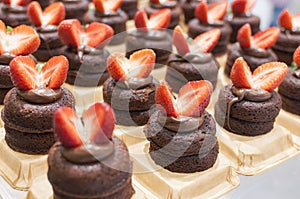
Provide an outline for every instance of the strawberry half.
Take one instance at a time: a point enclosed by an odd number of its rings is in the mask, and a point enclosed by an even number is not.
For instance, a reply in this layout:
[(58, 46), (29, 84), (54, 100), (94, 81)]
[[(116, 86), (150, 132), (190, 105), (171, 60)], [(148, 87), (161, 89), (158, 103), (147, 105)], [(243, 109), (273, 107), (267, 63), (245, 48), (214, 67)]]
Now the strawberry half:
[(212, 92), (213, 92), (213, 88), (212, 84), (208, 81), (204, 80), (194, 81), (189, 82), (182, 87), (179, 91), (177, 100), (175, 100), (172, 94), (172, 92), (167, 82), (162, 82), (159, 86), (156, 91), (155, 98), (156, 103), (162, 106), (165, 110), (167, 115), (174, 117), (182, 116), (193, 117), (197, 117), (201, 116), (207, 106), (208, 106)]
[(280, 13), (279, 18), (279, 25), (287, 29), (292, 30), (294, 28), (299, 28), (300, 26), (300, 13), (296, 14), (292, 16), (287, 9), (285, 9)]
[(98, 11), (105, 12), (115, 12), (119, 9), (121, 5), (123, 0), (93, 0), (93, 4), (94, 2), (95, 7)]
[(248, 23), (244, 25), (238, 30), (237, 39), (237, 40), (242, 48), (251, 48), (252, 34), (250, 23), (249, 25)]
[(58, 32), (59, 36), (63, 43), (74, 47), (78, 47), (82, 45), (85, 45), (96, 48), (96, 47), (103, 46), (109, 42), (112, 37), (114, 33), (113, 29), (109, 26), (105, 24), (96, 22), (92, 22), (91, 24), (87, 25), (85, 29), (83, 30), (82, 26), (79, 20), (75, 19), (69, 19), (61, 22), (58, 27)]
[(293, 55), (293, 59), (295, 63), (296, 63), (299, 68), (300, 66), (300, 45), (295, 51)]
[(27, 12), (29, 18), (34, 25), (38, 27), (42, 26), (53, 25), (58, 25), (65, 17), (65, 8), (62, 2), (56, 2), (46, 7), (44, 11), (42, 11), (42, 9), (40, 5), (37, 1), (33, 1), (28, 5)]
[(9, 5), (23, 6), (28, 4), (29, 0), (3, 0), (3, 3)]
[(240, 14), (248, 12), (252, 9), (256, 2), (256, 0), (234, 0), (231, 5), (232, 11), (235, 14)]
[(11, 78), (15, 86), (22, 90), (30, 90), (35, 89), (41, 87), (47, 87), (51, 89), (56, 89), (60, 87), (64, 82), (66, 78), (68, 69), (68, 62), (67, 58), (61, 55), (62, 56), (55, 56), (48, 60), (48, 61), (42, 69), (38, 69), (36, 64), (32, 57), (28, 56), (19, 56), (13, 59), (10, 63), (10, 68)]
[(208, 6), (206, 1), (202, 1), (196, 6), (195, 13), (195, 17), (201, 22), (206, 23), (222, 20), (226, 14), (227, 10), (228, 2), (226, 1), (217, 2), (213, 3)]
[(178, 25), (174, 28), (173, 37), (173, 43), (175, 46), (177, 50), (178, 54), (182, 56), (190, 52), (190, 49), (187, 40), (184, 35), (183, 31), (179, 25)]
[(253, 74), (251, 74), (250, 70), (246, 62), (242, 58), (238, 58), (235, 62), (232, 68), (231, 77), (233, 83), (236, 87), (241, 88), (258, 89), (262, 89), (270, 92), (280, 85), (284, 78), (288, 70), (288, 68), (286, 64), (281, 62), (272, 62), (264, 64), (263, 64), (254, 70)]
[(134, 19), (136, 28), (138, 28), (146, 32), (150, 29), (158, 30), (159, 29), (167, 28), (170, 22), (171, 16), (171, 11), (169, 8), (165, 8), (158, 11), (151, 15), (149, 19), (148, 18), (146, 13), (145, 10), (141, 10), (137, 12), (136, 13)]
[(53, 124), (54, 132), (57, 136), (61, 142), (63, 146), (67, 148), (71, 148), (78, 147), (83, 145), (83, 141), (82, 141), (78, 132), (79, 132), (78, 125), (82, 125), (80, 120), (76, 115), (75, 111), (72, 108), (68, 107), (59, 107), (54, 113), (53, 120)]
[(86, 132), (90, 133), (90, 141), (93, 143), (98, 144), (102, 144), (107, 142), (111, 139), (114, 128), (115, 120), (115, 118), (113, 110), (110, 105), (106, 104), (108, 103), (102, 102), (104, 103), (96, 103), (93, 105), (83, 113), (83, 120)]
[(127, 80), (127, 79), (132, 77), (139, 78), (143, 78), (148, 77), (152, 70), (153, 70), (155, 63), (156, 56), (153, 50), (149, 49), (145, 49), (137, 51), (130, 56), (129, 61), (123, 54), (119, 53), (115, 53), (110, 55), (107, 60), (107, 69), (113, 79), (117, 80)]

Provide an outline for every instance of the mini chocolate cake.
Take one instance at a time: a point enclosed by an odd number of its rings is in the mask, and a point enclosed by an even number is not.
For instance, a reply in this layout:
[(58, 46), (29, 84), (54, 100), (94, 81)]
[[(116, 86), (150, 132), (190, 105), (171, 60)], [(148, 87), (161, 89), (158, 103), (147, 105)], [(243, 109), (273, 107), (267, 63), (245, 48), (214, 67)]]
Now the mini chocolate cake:
[(26, 25), (30, 25), (30, 22), (27, 15), (27, 6), (25, 5), (19, 5), (21, 6), (15, 5), (11, 5), (3, 3), (0, 3), (0, 11), (1, 9), (0, 15), (0, 19), (8, 26), (14, 27), (18, 26), (22, 24)]
[(102, 161), (96, 161), (92, 163), (78, 164), (70, 161), (63, 156), (61, 152), (64, 149), (58, 141), (49, 151), (48, 162), (49, 167), (48, 172), (48, 178), (53, 188), (54, 198), (75, 199), (79, 199), (83, 198), (87, 199), (91, 198), (96, 199), (108, 198), (115, 199), (121, 198), (130, 199), (134, 192), (131, 181), (132, 164), (130, 160), (127, 148), (124, 143), (114, 136), (112, 140), (114, 148), (114, 152)]
[[(19, 93), (22, 92), (17, 88), (13, 88), (6, 96), (4, 102), (4, 108), (1, 115), (2, 119), (4, 122), (4, 127), (6, 132), (5, 139), (9, 147), (16, 151), (29, 154), (46, 154), (55, 141), (52, 124), (52, 119), (54, 111), (58, 108), (63, 106), (75, 107), (75, 101), (73, 96), (70, 91), (64, 88), (61, 88), (61, 93), (57, 92), (54, 96), (58, 98), (54, 102), (50, 103), (35, 103), (26, 101)], [(57, 96), (61, 95), (61, 97)]]
[(64, 5), (66, 10), (66, 14), (65, 19), (77, 19), (81, 22), (85, 21), (83, 19), (84, 14), (88, 11), (89, 5), (89, 1), (87, 0), (58, 0), (56, 1), (61, 1)]
[(165, 8), (169, 8), (171, 11), (171, 17), (170, 22), (167, 28), (169, 29), (173, 29), (179, 24), (181, 12), (182, 12), (181, 10), (180, 3), (174, 0), (168, 1), (166, 1), (162, 3), (154, 3), (150, 0), (149, 4), (145, 7), (145, 10), (148, 16), (150, 16), (160, 10)]
[[(207, 112), (203, 112), (204, 122), (198, 128), (185, 132), (180, 132), (169, 126), (177, 126), (172, 122), (178, 123), (178, 121), (170, 119), (162, 118), (167, 116), (162, 116), (160, 111), (157, 111), (152, 114), (150, 119), (144, 130), (145, 135), (150, 142), (150, 147), (149, 152), (151, 157), (154, 161), (157, 164), (172, 172), (189, 173), (197, 172), (207, 170), (213, 166), (217, 158), (219, 151), (219, 147), (216, 135), (216, 128), (214, 118)], [(161, 120), (166, 121), (166, 124), (161, 124)], [(194, 125), (188, 124), (186, 125), (190, 127)]]
[(181, 0), (181, 6), (184, 16), (184, 20), (187, 25), (189, 21), (195, 17), (194, 15), (196, 6), (197, 6), (199, 2), (203, 1), (201, 0)]
[(136, 12), (137, 12), (138, 8), (138, 0), (123, 0), (122, 2), (121, 9), (127, 14), (129, 19), (133, 19)]

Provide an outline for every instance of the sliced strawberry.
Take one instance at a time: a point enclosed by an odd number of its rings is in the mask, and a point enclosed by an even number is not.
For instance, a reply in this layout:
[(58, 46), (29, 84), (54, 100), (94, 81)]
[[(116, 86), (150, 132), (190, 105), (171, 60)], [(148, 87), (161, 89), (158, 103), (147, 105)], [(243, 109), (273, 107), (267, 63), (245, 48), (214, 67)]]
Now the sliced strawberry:
[(113, 110), (110, 105), (106, 104), (108, 103), (102, 102), (104, 103), (96, 103), (87, 109), (83, 114), (83, 121), (85, 126), (85, 130), (90, 134), (90, 141), (93, 143), (98, 144), (102, 144), (107, 142), (111, 139), (114, 128), (115, 122), (115, 118)]
[(149, 19), (148, 20), (147, 15), (145, 11), (143, 10), (137, 12), (134, 17), (135, 23), (136, 28), (138, 28), (144, 31), (148, 31), (148, 29), (152, 29), (156, 30), (164, 28), (167, 28), (170, 22), (171, 16), (171, 11), (169, 8), (165, 8), (158, 11), (151, 15)]
[(202, 80), (198, 81), (193, 81), (189, 82), (182, 87), (179, 91), (177, 101), (177, 106), (179, 110), (179, 115), (184, 116), (193, 117), (197, 117), (201, 116), (205, 109), (208, 105), (209, 104), (211, 95), (213, 91), (213, 87), (211, 83), (209, 81), (205, 80)]
[(288, 10), (286, 9), (285, 9), (280, 13), (279, 18), (279, 25), (287, 29), (291, 30), (293, 28), (292, 17)]
[(255, 45), (260, 48), (265, 49), (272, 47), (276, 42), (280, 33), (280, 29), (276, 27), (271, 27), (263, 31), (257, 33), (253, 36), (253, 40)]
[(244, 25), (239, 29), (237, 36), (237, 40), (242, 48), (249, 48), (251, 47), (251, 43), (252, 37), (251, 27), (248, 23)]
[(64, 44), (76, 47), (80, 46), (81, 42), (80, 37), (80, 35), (82, 31), (82, 27), (79, 20), (75, 19), (69, 19), (61, 22), (58, 27), (58, 33), (60, 38)]
[(134, 17), (134, 20), (136, 28), (138, 28), (144, 31), (147, 31), (147, 28), (148, 18), (146, 13), (145, 10), (141, 10), (137, 11)]
[(256, 69), (255, 69), (253, 73), (253, 88), (259, 88), (267, 91), (271, 91), (278, 87), (284, 79), (285, 76), (288, 70), (288, 68), (286, 64), (282, 62), (272, 62), (261, 65)]
[(117, 11), (120, 7), (122, 3), (123, 0), (93, 0), (93, 2), (95, 6), (96, 9), (102, 12), (109, 12), (113, 11), (113, 12)]
[(299, 68), (300, 66), (300, 45), (295, 51), (293, 55), (293, 59), (295, 63), (296, 63)]
[(38, 80), (38, 73), (36, 69), (36, 64), (34, 60), (29, 56), (19, 56), (15, 58), (10, 62), (10, 68), (11, 78), (15, 86), (22, 90), (29, 90), (33, 89), (38, 88), (39, 85), (37, 84)]
[(142, 78), (148, 77), (154, 67), (155, 61), (156, 56), (153, 50), (149, 49), (145, 49), (137, 51), (130, 56), (129, 61), (127, 59), (124, 55), (120, 53), (116, 53), (109, 56), (107, 60), (107, 67), (109, 74), (110, 72), (111, 77), (117, 80), (126, 80), (131, 77)]
[(29, 0), (3, 0), (4, 4), (12, 5), (23, 6), (28, 4)]
[(216, 28), (201, 34), (195, 38), (193, 42), (193, 46), (197, 46), (197, 49), (201, 49), (199, 50), (191, 50), (194, 52), (202, 52), (206, 53), (211, 51), (214, 48), (218, 41), (221, 35), (221, 30)]
[(61, 56), (56, 56), (49, 59), (45, 65), (42, 70), (43, 84), (49, 88), (54, 89), (60, 88), (60, 87), (64, 82), (66, 79), (68, 70), (68, 66), (69, 64), (67, 59), (65, 56), (59, 55)]
[(171, 89), (167, 82), (164, 81), (160, 83), (160, 84), (157, 88), (155, 95), (155, 103), (161, 105), (165, 110), (167, 115), (169, 116), (178, 117), (179, 115), (174, 97), (173, 97)]
[(185, 37), (183, 31), (179, 25), (177, 25), (174, 30), (173, 35), (173, 43), (175, 46), (177, 50), (178, 54), (182, 56), (185, 55), (185, 54), (190, 52), (189, 46)]
[(4, 47), (5, 49), (4, 45), (6, 44), (2, 44), (1, 40), (2, 41), (5, 41), (6, 39), (6, 27), (2, 20), (0, 20), (0, 54), (1, 56), (4, 52)]
[(206, 1), (202, 1), (196, 6), (195, 11), (195, 13), (194, 14), (197, 19), (201, 22), (208, 23), (209, 19), (208, 18), (208, 9)]
[(239, 88), (248, 88), (248, 89), (252, 88), (252, 74), (250, 68), (245, 60), (241, 57), (240, 57), (236, 59), (235, 62), (232, 67), (230, 75), (231, 80), (234, 86), (238, 87)]
[(42, 26), (43, 20), (42, 22), (42, 17), (43, 13), (42, 9), (39, 3), (40, 2), (34, 1), (33, 1), (28, 5), (27, 10), (27, 14), (30, 20), (34, 25), (38, 27), (41, 26)]
[(256, 2), (256, 0), (234, 0), (231, 5), (232, 11), (235, 14), (240, 14), (248, 12), (252, 9)]
[(57, 136), (61, 142), (64, 147), (69, 148), (79, 147), (79, 146), (83, 145), (83, 142), (80, 137), (79, 133), (80, 129), (77, 128), (82, 128), (82, 124), (80, 120), (76, 115), (74, 110), (72, 108), (68, 107), (60, 107), (55, 111), (54, 115), (53, 124), (54, 132)]
[(220, 20), (222, 20), (226, 14), (227, 10), (228, 3), (227, 1), (217, 2), (213, 3), (208, 6), (206, 1), (201, 1), (197, 6), (195, 10), (195, 16), (200, 22), (209, 23), (207, 22), (212, 22)]
[(89, 24), (81, 35), (82, 44), (85, 44), (91, 47), (97, 48), (100, 44), (103, 46), (109, 42), (112, 38), (114, 34), (114, 30), (108, 25), (101, 23), (95, 22), (93, 22)]

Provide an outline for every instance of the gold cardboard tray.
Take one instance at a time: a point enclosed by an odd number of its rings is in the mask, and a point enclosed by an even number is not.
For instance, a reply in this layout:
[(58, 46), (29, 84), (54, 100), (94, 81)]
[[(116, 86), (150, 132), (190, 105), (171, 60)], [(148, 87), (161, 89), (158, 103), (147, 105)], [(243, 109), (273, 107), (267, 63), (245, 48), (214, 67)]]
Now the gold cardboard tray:
[(9, 148), (4, 139), (5, 131), (4, 133), (4, 128), (0, 128), (0, 174), (12, 188), (24, 191), (28, 189), (32, 183), (33, 178), (42, 175), (46, 173), (48, 168), (47, 165), (47, 155), (29, 155), (13, 151), (13, 150)]
[(185, 198), (217, 198), (238, 186), (240, 181), (237, 175), (230, 166), (229, 162), (221, 152), (214, 166), (206, 171), (187, 174), (173, 173), (155, 164), (148, 153), (149, 146), (149, 142), (145, 141), (136, 145), (130, 146), (129, 149), (134, 165), (134, 177), (141, 188), (148, 198), (170, 198), (174, 199)]
[(232, 166), (239, 174), (246, 175), (255, 175), (260, 173), (300, 153), (293, 142), (291, 133), (287, 129), (280, 125), (275, 123), (272, 131), (264, 135), (252, 137), (236, 135), (227, 131), (218, 125), (217, 126), (217, 133), (220, 145), (221, 150), (224, 154), (231, 162)]
[[(35, 178), (33, 183), (29, 190), (25, 199), (53, 199), (53, 194), (52, 187), (48, 180), (47, 175), (42, 175), (42, 176)], [(146, 199), (146, 198), (145, 194), (141, 191), (139, 187), (135, 186), (135, 182), (134, 177), (132, 180), (132, 184), (135, 191), (135, 193), (132, 197), (132, 199)]]

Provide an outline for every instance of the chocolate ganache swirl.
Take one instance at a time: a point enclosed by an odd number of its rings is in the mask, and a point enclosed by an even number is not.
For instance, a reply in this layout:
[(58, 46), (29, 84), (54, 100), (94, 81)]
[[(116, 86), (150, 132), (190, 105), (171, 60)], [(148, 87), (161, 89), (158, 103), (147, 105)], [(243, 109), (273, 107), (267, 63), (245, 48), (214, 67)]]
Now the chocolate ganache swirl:
[(187, 53), (183, 56), (176, 55), (172, 57), (169, 61), (170, 62), (186, 62), (202, 64), (207, 63), (211, 61), (212, 61), (212, 55), (209, 53), (196, 53), (190, 52), (188, 53)]
[(250, 47), (252, 48), (240, 48), (241, 54), (243, 54), (250, 55), (250, 56), (262, 58), (270, 56), (270, 52), (267, 50), (260, 48), (254, 47)]
[(16, 56), (7, 52), (3, 53), (5, 54), (0, 55), (0, 64), (7, 65), (9, 65), (10, 61), (14, 58), (16, 57)]
[(95, 10), (94, 16), (95, 15), (97, 17), (103, 18), (104, 17), (112, 17), (119, 16), (120, 14), (118, 10), (116, 11), (107, 11), (103, 12), (96, 9)]
[(10, 5), (5, 4), (2, 5), (2, 9), (4, 12), (17, 13), (26, 13), (27, 11), (27, 6)]
[(300, 69), (296, 69), (298, 70), (293, 71), (293, 75), (297, 78), (300, 79)]
[(45, 104), (54, 102), (59, 99), (60, 99), (62, 95), (62, 91), (59, 87), (59, 89), (52, 89), (44, 87), (39, 87), (39, 88), (31, 90), (22, 90), (18, 89), (17, 92), (17, 94), (25, 100), (31, 103), (40, 104)]
[(48, 26), (44, 26), (36, 27), (36, 30), (41, 33), (56, 32), (58, 30), (58, 26), (54, 25), (46, 25)]
[(168, 36), (166, 31), (158, 30), (152, 30), (147, 32), (143, 31), (141, 31), (138, 29), (136, 30), (131, 32), (128, 34), (134, 37), (141, 37), (146, 39), (147, 40), (151, 40), (158, 41), (166, 39)]
[(144, 78), (130, 78), (127, 80), (119, 80), (116, 85), (118, 87), (122, 89), (129, 89), (133, 90), (142, 89), (147, 87), (154, 83), (158, 83), (159, 82), (152, 77), (154, 76), (149, 75), (148, 77)]
[(157, 9), (170, 8), (171, 9), (176, 7), (177, 3), (178, 2), (174, 0), (172, 1), (166, 1), (162, 3), (154, 3), (150, 2), (150, 7), (155, 8), (153, 9)]

